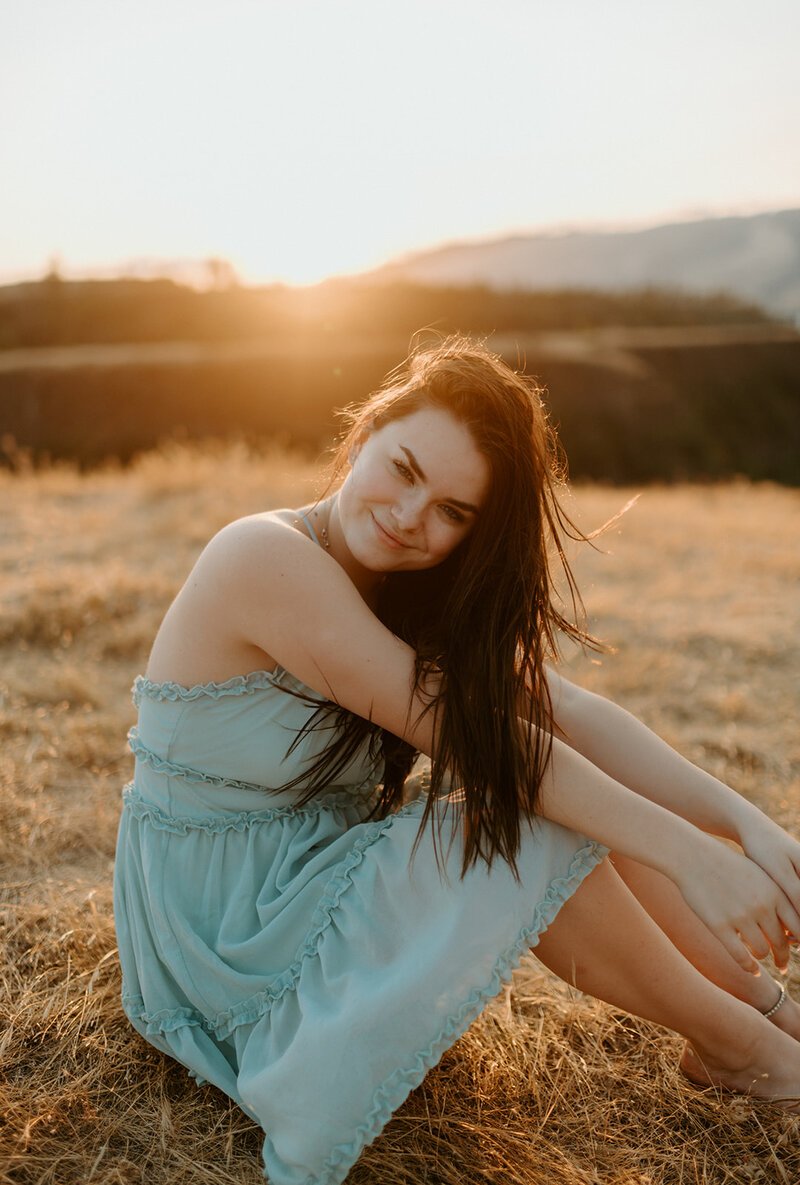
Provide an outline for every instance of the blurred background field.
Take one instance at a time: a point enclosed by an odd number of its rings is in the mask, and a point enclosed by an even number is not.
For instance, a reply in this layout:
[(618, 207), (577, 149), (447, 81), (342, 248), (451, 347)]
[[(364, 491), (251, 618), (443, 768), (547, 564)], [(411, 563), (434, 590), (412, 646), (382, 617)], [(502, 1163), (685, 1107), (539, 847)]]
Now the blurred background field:
[[(131, 1032), (121, 1013), (111, 906), (112, 863), (121, 789), (133, 767), (124, 736), (134, 717), (128, 689), (143, 667), (160, 618), (208, 537), (229, 519), (271, 506), (300, 504), (318, 489), (321, 471), (301, 454), (280, 448), (260, 452), (243, 442), (175, 444), (82, 473), (73, 463), (32, 469), (21, 455), (0, 474), (0, 858), (4, 871), (0, 981), (0, 1179), (16, 1185), (240, 1185), (261, 1180), (258, 1131), (212, 1087), (199, 1088)], [(528, 961), (513, 986), (445, 1057), (351, 1173), (353, 1185), (677, 1185), (800, 1180), (800, 1148), (792, 1120), (767, 1106), (695, 1093), (676, 1075), (677, 1038), (574, 994)], [(690, 757), (800, 831), (800, 750), (798, 714), (800, 491), (772, 483), (737, 483), (652, 485), (594, 549), (577, 549), (575, 562), (593, 629), (618, 649), (614, 656), (564, 655), (567, 676), (619, 700)], [(597, 527), (643, 487), (576, 483), (568, 502), (584, 527)]]
[(71, 458), (90, 466), (111, 455), (125, 460), (167, 437), (189, 439), (237, 435), (257, 444), (274, 439), (314, 455), (330, 440), (337, 408), (365, 397), (404, 356), (419, 330), (430, 338), (456, 330), (481, 335), (514, 367), (524, 369), (543, 384), (575, 477), (615, 482), (693, 480), (738, 476), (800, 485), (800, 337), (793, 323), (735, 295), (647, 288), (615, 291), (582, 289), (535, 290), (433, 284), (374, 277), (332, 279), (307, 290), (273, 286), (242, 288), (226, 279), (205, 292), (166, 279), (68, 282), (53, 274), (41, 281), (0, 288), (0, 432), (7, 455), (24, 448), (35, 458)]

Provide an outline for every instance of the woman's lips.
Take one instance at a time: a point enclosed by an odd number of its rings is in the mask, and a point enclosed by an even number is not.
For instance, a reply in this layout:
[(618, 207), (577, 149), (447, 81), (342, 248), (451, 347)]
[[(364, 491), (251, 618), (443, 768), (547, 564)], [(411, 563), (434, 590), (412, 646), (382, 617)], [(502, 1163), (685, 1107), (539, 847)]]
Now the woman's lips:
[(407, 549), (410, 545), (406, 544), (386, 530), (379, 522), (373, 513), (372, 519), (376, 529), (379, 539), (387, 546), (393, 549)]

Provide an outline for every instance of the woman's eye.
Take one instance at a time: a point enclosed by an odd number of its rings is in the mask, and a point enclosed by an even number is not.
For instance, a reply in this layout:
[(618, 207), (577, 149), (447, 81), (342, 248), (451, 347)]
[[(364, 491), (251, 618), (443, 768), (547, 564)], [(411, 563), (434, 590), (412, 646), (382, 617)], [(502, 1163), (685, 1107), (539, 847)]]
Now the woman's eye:
[(402, 462), (398, 460), (394, 460), (394, 466), (396, 470), (403, 478), (411, 483), (413, 483), (414, 476), (410, 468)]
[(447, 518), (454, 523), (461, 524), (464, 520), (464, 516), (457, 510), (451, 506), (443, 505), (441, 508)]

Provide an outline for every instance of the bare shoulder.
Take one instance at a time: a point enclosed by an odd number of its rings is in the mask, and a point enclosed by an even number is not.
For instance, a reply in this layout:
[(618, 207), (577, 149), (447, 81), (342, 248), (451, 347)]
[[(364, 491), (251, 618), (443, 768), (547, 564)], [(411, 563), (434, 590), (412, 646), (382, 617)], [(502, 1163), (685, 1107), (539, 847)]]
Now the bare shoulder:
[[(168, 616), (161, 653), (156, 656), (164, 668), (177, 669), (187, 653), (202, 651), (203, 670), (243, 671), (278, 664), (320, 694), (400, 735), (408, 734), (414, 673), (413, 651), (381, 624), (338, 561), (301, 531), (296, 511), (280, 511), (244, 517), (225, 526), (207, 545)], [(414, 743), (421, 748), (425, 738), (415, 732)]]
[(232, 521), (218, 531), (208, 543), (201, 558), (207, 558), (213, 561), (250, 556), (266, 548), (273, 547), (279, 549), (287, 545), (291, 546), (296, 540), (310, 545), (312, 541), (299, 529), (297, 512), (289, 509), (278, 509), (250, 515)]
[[(255, 669), (272, 669), (277, 660), (265, 642), (272, 633), (270, 625), (276, 618), (276, 597), (269, 585), (270, 574), (292, 567), (298, 570), (294, 578), (299, 583), (306, 554), (313, 565), (315, 546), (298, 528), (296, 511), (280, 510), (241, 518), (222, 528), (205, 547), (167, 613), (155, 640), (148, 665), (149, 677), (191, 684), (222, 680)], [(254, 630), (253, 621), (266, 624), (266, 629)]]
[(285, 666), (284, 656), (294, 658), (298, 644), (304, 646), (311, 637), (317, 638), (342, 624), (343, 616), (351, 620), (373, 616), (342, 566), (299, 528), (297, 511), (279, 510), (238, 519), (221, 530), (209, 543), (190, 578), (188, 595), (204, 606), (233, 637), (263, 649)]
[(233, 521), (219, 531), (210, 541), (199, 558), (193, 574), (202, 584), (209, 580), (229, 596), (234, 586), (240, 596), (261, 595), (271, 589), (279, 593), (296, 580), (305, 581), (323, 571), (329, 579), (336, 579), (337, 572), (347, 580), (342, 571), (299, 526), (298, 511), (281, 509), (249, 516)]

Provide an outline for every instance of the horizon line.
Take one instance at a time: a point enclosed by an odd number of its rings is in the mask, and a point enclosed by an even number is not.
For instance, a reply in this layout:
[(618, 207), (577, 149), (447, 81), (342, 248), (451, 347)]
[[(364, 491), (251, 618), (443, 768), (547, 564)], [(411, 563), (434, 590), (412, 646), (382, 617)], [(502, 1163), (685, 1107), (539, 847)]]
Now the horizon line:
[(376, 264), (350, 271), (335, 271), (312, 281), (293, 281), (276, 276), (259, 279), (242, 277), (232, 262), (223, 256), (210, 254), (204, 257), (136, 256), (116, 264), (102, 264), (86, 266), (65, 264), (57, 251), (51, 253), (46, 267), (12, 269), (6, 274), (0, 273), (0, 288), (41, 282), (55, 275), (66, 282), (79, 282), (125, 280), (168, 280), (201, 290), (214, 288), (211, 277), (215, 264), (228, 272), (230, 286), (238, 288), (282, 287), (296, 289), (309, 289), (333, 280), (364, 278), (396, 266), (403, 266), (423, 256), (443, 251), (479, 246), (489, 246), (512, 240), (538, 237), (561, 238), (584, 234), (619, 235), (640, 233), (668, 226), (789, 213), (800, 208), (800, 197), (795, 205), (769, 205), (750, 203), (708, 209), (697, 207), (641, 219), (599, 219), (567, 220), (526, 227), (510, 227), (500, 231), (433, 242), (396, 253)]

